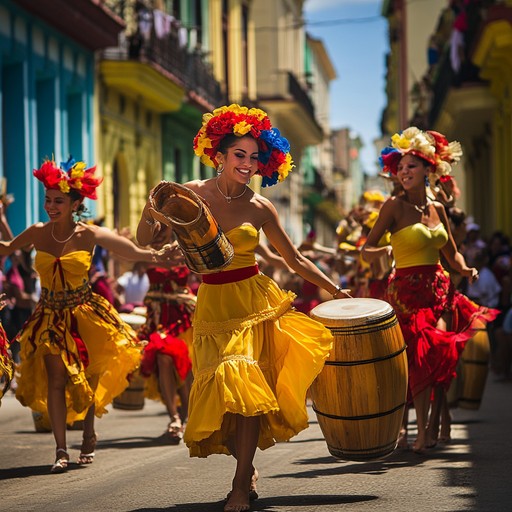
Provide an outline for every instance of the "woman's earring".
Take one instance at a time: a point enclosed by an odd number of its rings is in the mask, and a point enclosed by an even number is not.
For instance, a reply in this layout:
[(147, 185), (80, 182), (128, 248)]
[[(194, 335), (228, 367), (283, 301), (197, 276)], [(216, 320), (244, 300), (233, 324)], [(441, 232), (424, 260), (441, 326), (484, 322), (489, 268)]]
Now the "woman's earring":
[(426, 174), (424, 179), (425, 181), (425, 186), (427, 187), (431, 186), (430, 185), (429, 179), (427, 175)]
[(219, 166), (217, 168), (217, 176), (220, 176), (222, 173), (224, 169), (224, 165), (223, 164), (219, 164)]
[(251, 179), (250, 177), (246, 183), (248, 186), (251, 182)]

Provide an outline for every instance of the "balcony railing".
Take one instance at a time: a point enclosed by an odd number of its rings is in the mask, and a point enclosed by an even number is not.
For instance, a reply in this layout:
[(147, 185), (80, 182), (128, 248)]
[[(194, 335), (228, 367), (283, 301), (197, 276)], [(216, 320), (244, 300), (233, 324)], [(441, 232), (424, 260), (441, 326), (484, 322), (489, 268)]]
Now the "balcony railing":
[(312, 101), (304, 89), (295, 76), (292, 72), (288, 72), (288, 89), (289, 93), (293, 96), (294, 100), (298, 103), (310, 114), (311, 118), (315, 119), (315, 109)]
[(224, 103), (224, 97), (219, 83), (214, 77), (211, 65), (205, 61), (203, 55), (199, 52), (191, 52), (185, 47), (180, 46), (178, 39), (171, 34), (166, 38), (157, 38), (153, 31), (149, 40), (145, 41), (138, 35), (131, 36), (125, 45), (114, 48), (109, 48), (103, 51), (102, 56), (104, 60), (130, 60), (153, 64), (171, 75), (175, 81), (189, 91), (193, 91), (211, 105), (216, 106)]

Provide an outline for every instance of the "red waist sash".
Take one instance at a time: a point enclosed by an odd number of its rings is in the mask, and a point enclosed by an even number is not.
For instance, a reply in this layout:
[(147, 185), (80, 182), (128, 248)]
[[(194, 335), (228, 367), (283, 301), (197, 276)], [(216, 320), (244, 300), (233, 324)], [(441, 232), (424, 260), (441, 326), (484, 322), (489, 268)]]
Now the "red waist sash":
[(207, 284), (224, 284), (231, 283), (244, 280), (256, 275), (259, 274), (259, 268), (257, 264), (253, 266), (245, 267), (237, 269), (229, 270), (211, 274), (204, 274), (202, 277), (203, 282)]

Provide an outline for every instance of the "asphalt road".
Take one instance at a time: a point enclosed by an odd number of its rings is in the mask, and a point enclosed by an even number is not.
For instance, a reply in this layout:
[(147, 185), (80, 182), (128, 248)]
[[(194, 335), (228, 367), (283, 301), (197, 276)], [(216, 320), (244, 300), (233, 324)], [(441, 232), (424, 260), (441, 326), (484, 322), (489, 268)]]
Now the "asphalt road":
[[(475, 411), (453, 409), (452, 444), (431, 449), (425, 457), (408, 451), (396, 451), (384, 460), (365, 463), (335, 460), (329, 453), (314, 414), (310, 409), (310, 427), (288, 443), (282, 443), (264, 452), (257, 451), (256, 464), (260, 472), (259, 497), (250, 510), (268, 512), (401, 511), (406, 512), (439, 511), (512, 511), (512, 382), (497, 382), (489, 375), (481, 409)], [(31, 415), (10, 393), (3, 400), (0, 410), (0, 511), (26, 511), (49, 512), (75, 511), (150, 512), (162, 511), (205, 512), (222, 511), (224, 496), (229, 489), (235, 463), (230, 457), (218, 455), (203, 459), (191, 459), (185, 445), (161, 446), (154, 440), (164, 431), (167, 421), (162, 404), (147, 401), (143, 410), (130, 412), (113, 409), (97, 422), (99, 441), (94, 464), (82, 468), (73, 463), (68, 472), (60, 475), (49, 474), (54, 452), (53, 436), (48, 433), (35, 433)], [(73, 461), (77, 458), (81, 437), (81, 431), (69, 431), (68, 444)]]

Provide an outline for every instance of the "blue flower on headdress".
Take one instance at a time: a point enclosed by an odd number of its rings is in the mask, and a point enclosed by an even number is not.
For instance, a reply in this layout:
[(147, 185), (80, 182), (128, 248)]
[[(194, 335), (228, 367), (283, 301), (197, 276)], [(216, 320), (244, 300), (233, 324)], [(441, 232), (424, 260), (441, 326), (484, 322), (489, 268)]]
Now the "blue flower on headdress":
[(276, 170), (270, 177), (266, 176), (263, 176), (261, 186), (264, 187), (271, 186), (275, 185), (278, 181), (279, 174)]
[(388, 146), (383, 149), (379, 158), (379, 162), (382, 168), (385, 164), (384, 160), (387, 155), (391, 153), (399, 153), (399, 151), (397, 149), (390, 146)]
[(76, 160), (70, 155), (67, 162), (61, 162), (60, 164), (60, 168), (67, 172), (76, 164)]
[(260, 138), (267, 146), (267, 151), (259, 151), (259, 157), (260, 161), (264, 164), (268, 163), (272, 150), (276, 149), (286, 154), (290, 151), (290, 145), (287, 139), (281, 136), (279, 129), (275, 128), (270, 129), (272, 130), (262, 130), (260, 134)]

